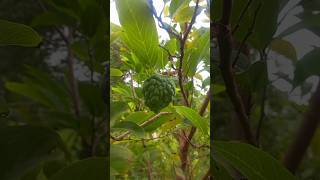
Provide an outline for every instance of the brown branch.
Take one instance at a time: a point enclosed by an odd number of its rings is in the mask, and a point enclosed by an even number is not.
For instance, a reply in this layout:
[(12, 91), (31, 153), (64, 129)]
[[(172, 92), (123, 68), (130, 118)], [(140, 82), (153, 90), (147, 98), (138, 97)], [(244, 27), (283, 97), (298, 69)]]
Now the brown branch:
[(185, 45), (188, 38), (188, 36), (191, 31), (192, 27), (195, 22), (197, 14), (197, 13), (199, 6), (199, 0), (197, 0), (196, 3), (193, 15), (191, 20), (189, 24), (185, 30), (185, 31), (180, 39), (180, 61), (178, 71), (178, 76), (179, 84), (184, 101), (186, 106), (190, 106), (187, 95), (183, 86), (183, 74), (182, 69), (183, 65)]
[[(77, 118), (80, 114), (80, 97), (78, 89), (78, 85), (77, 81), (75, 77), (74, 67), (75, 61), (73, 52), (70, 46), (70, 44), (68, 44), (68, 58), (67, 56), (69, 75), (69, 82), (72, 99), (74, 108), (74, 112)], [(73, 41), (73, 31), (71, 28), (67, 28), (68, 32), (68, 41), (69, 43)]]
[[(188, 136), (183, 133), (182, 133), (181, 137), (185, 137), (187, 138), (183, 138), (181, 142), (182, 143), (180, 149), (180, 155), (182, 163), (181, 167), (184, 168), (188, 167), (187, 166), (187, 158), (189, 147), (189, 145), (193, 145), (191, 142), (191, 140), (193, 137), (196, 131), (196, 127), (193, 126), (190, 131)], [(210, 95), (211, 91), (210, 88), (203, 102), (199, 111), (199, 115), (202, 116), (203, 116), (209, 103), (211, 94)]]
[(226, 90), (233, 105), (236, 112), (242, 128), (244, 132), (245, 137), (248, 142), (249, 143), (254, 145), (255, 143), (254, 137), (251, 131), (250, 125), (248, 121), (248, 117), (238, 89), (231, 65), (232, 40), (232, 35), (230, 29), (230, 20), (232, 5), (232, 0), (223, 0), (223, 15), (220, 21), (220, 25), (218, 27), (218, 42), (220, 54), (220, 67), (223, 79), (224, 79)]
[(310, 144), (313, 137), (318, 127), (320, 119), (319, 111), (320, 103), (320, 83), (318, 83), (317, 88), (310, 101), (309, 108), (309, 110), (305, 113), (303, 121), (297, 133), (295, 138), (292, 143), (284, 157), (283, 162), (284, 166), (290, 171), (294, 174), (303, 158), (304, 155), (307, 149)]

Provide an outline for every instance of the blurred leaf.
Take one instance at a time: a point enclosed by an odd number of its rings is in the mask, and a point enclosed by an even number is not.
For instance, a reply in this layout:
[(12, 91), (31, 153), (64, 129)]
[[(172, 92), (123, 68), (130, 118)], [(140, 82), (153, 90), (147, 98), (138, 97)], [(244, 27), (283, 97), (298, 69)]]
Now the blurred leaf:
[(231, 165), (242, 173), (249, 180), (259, 180), (280, 179), (291, 180), (297, 179), (284, 167), (277, 160), (267, 153), (251, 145), (242, 143), (229, 142), (215, 141), (213, 146), (213, 150), (215, 151), (216, 156), (222, 157), (227, 163)]
[(54, 176), (48, 180), (68, 180), (72, 179), (83, 180), (93, 179), (98, 180), (104, 180), (106, 179), (107, 169), (107, 159), (103, 157), (93, 157), (86, 159), (75, 162), (57, 172)]
[(268, 80), (267, 67), (265, 62), (261, 61), (258, 61), (250, 66), (248, 70), (242, 73), (238, 74), (237, 74), (236, 78), (237, 80), (243, 88), (252, 92), (257, 92), (265, 87), (266, 84), (267, 86)]
[(45, 12), (39, 15), (34, 17), (31, 24), (32, 27), (55, 26), (67, 25), (71, 25), (74, 23), (74, 19), (71, 18), (62, 13), (56, 12)]
[(204, 135), (208, 135), (208, 126), (205, 119), (198, 114), (197, 112), (190, 108), (183, 106), (174, 106), (175, 109), (177, 113), (191, 121), (193, 125), (201, 130)]
[(294, 46), (289, 42), (283, 39), (275, 39), (271, 42), (270, 47), (271, 49), (276, 52), (288, 58), (294, 62), (298, 61), (297, 60), (297, 54)]
[(175, 55), (177, 50), (177, 40), (174, 38), (170, 39), (167, 43), (166, 41), (165, 47), (170, 53), (171, 55)]
[[(270, 43), (277, 28), (277, 24), (279, 9), (279, 4), (280, 4), (279, 0), (271, 0), (267, 1), (253, 1), (248, 10), (246, 14), (244, 15), (240, 25), (235, 35), (236, 39), (241, 42), (246, 35), (250, 26), (253, 24), (254, 14), (260, 2), (261, 3), (261, 7), (258, 13), (255, 26), (252, 34), (249, 38), (248, 41), (253, 47), (258, 49), (262, 49)], [(238, 0), (233, 3), (231, 22), (233, 28), (238, 24), (238, 20), (244, 8), (248, 2), (247, 0)], [(211, 10), (211, 15), (213, 20), (219, 20), (222, 15), (222, 0), (215, 0), (213, 3), (213, 7)]]
[(182, 4), (176, 11), (173, 16), (173, 20), (176, 22), (183, 23), (190, 21), (194, 12), (194, 7), (190, 7), (188, 1), (184, 1), (186, 2)]
[(81, 29), (84, 33), (86, 35), (89, 37), (91, 37), (95, 34), (100, 23), (102, 19), (102, 14), (101, 9), (97, 3), (96, 1), (86, 1), (91, 3), (86, 3), (85, 7), (83, 7), (83, 12), (81, 13), (80, 24)]
[(110, 161), (111, 168), (112, 168), (116, 171), (121, 174), (126, 172), (130, 166), (131, 162), (133, 161), (134, 155), (131, 150), (123, 146), (117, 145), (111, 145), (110, 148)]
[(54, 159), (58, 158), (58, 148), (62, 148), (62, 142), (59, 136), (53, 131), (47, 128), (42, 127), (30, 126), (14, 126), (10, 127), (1, 127), (0, 132), (0, 173), (0, 179), (13, 180), (17, 180), (29, 170), (30, 170), (45, 160)]
[(121, 70), (114, 68), (110, 68), (110, 76), (115, 76), (120, 77), (124, 74), (121, 72)]
[(184, 4), (185, 0), (171, 0), (169, 8), (169, 12), (171, 17), (173, 17), (173, 16), (178, 8), (182, 5)]
[(5, 84), (6, 88), (11, 91), (16, 93), (27, 97), (30, 98), (36, 102), (40, 103), (49, 107), (55, 107), (55, 106), (50, 100), (46, 94), (39, 89), (39, 87), (35, 87), (27, 84), (22, 83), (8, 82), (6, 83)]
[(88, 52), (88, 44), (84, 42), (80, 41), (76, 41), (71, 44), (71, 47), (73, 51), (77, 58), (81, 59), (79, 60), (88, 61), (90, 58)]
[(315, 49), (305, 55), (297, 62), (295, 66), (294, 77), (294, 87), (298, 86), (302, 84), (304, 80), (310, 76), (315, 75), (319, 75), (320, 73), (320, 60), (319, 62), (320, 55), (320, 51), (319, 53), (320, 48), (315, 48)]
[(28, 47), (36, 47), (42, 40), (42, 39), (38, 34), (38, 33), (31, 28), (25, 25), (11, 22), (4, 20), (0, 20), (0, 46), (13, 45)]
[(91, 114), (98, 116), (102, 115), (105, 109), (105, 105), (101, 96), (101, 91), (100, 87), (94, 84), (88, 83), (80, 83), (79, 85), (79, 89), (80, 95), (84, 105), (88, 110)]
[(213, 95), (216, 95), (220, 93), (225, 91), (226, 87), (224, 85), (214, 84), (213, 87)]

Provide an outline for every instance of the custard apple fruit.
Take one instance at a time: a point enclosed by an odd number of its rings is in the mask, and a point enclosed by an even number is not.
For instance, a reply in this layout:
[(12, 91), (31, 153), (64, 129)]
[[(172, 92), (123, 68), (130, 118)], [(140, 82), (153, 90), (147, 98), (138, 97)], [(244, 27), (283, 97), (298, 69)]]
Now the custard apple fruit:
[(160, 75), (153, 75), (144, 81), (142, 92), (144, 97), (145, 103), (146, 106), (150, 108), (153, 112), (158, 112), (165, 107), (169, 105), (175, 95), (175, 86), (174, 82), (170, 79), (162, 76)]

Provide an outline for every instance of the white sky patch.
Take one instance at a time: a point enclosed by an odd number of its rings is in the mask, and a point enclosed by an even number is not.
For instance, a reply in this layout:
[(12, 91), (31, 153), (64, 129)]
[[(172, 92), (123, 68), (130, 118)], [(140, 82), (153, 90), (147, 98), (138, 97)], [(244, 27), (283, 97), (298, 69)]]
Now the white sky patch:
[[(210, 27), (209, 18), (208, 18), (203, 10), (197, 17), (194, 26), (196, 29), (203, 27), (209, 28)], [(120, 25), (120, 23), (118, 15), (116, 8), (115, 1), (113, 0), (111, 1), (110, 2), (110, 21), (115, 24)], [(169, 40), (170, 39), (168, 33), (163, 29), (158, 26), (157, 21), (154, 17), (159, 39), (159, 41), (165, 40)], [(154, 6), (158, 15), (160, 14), (164, 6), (164, 2), (159, 0), (156, 0), (152, 2)], [(207, 92), (201, 91), (202, 81), (198, 80), (194, 80), (195, 86), (195, 88), (200, 91), (204, 94)], [(199, 73), (202, 77), (203, 81), (204, 80), (210, 76), (210, 73), (206, 71), (203, 71)], [(164, 17), (162, 14), (162, 18), (163, 22), (170, 24), (172, 23), (170, 17)], [(199, 64), (198, 67), (197, 72), (201, 71), (203, 68), (203, 64)], [(192, 1), (189, 5), (193, 6), (196, 4)], [(205, 5), (207, 1), (202, 1), (204, 2), (200, 5)], [(181, 29), (176, 29), (179, 30)]]

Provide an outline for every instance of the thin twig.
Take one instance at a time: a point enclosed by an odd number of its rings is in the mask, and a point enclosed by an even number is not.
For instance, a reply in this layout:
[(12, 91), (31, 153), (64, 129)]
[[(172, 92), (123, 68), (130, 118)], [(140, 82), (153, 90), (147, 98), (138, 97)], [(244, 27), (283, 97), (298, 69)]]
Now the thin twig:
[[(148, 120), (144, 122), (140, 125), (138, 126), (142, 127), (145, 127), (152, 123), (162, 116), (165, 115), (173, 114), (170, 112), (161, 112), (157, 114)], [(130, 134), (130, 131), (128, 131), (124, 133), (115, 138), (117, 141), (121, 140)]]
[(240, 54), (245, 44), (248, 39), (252, 34), (256, 23), (258, 13), (262, 5), (260, 2), (258, 6), (256, 9), (254, 14), (254, 18), (252, 23), (248, 30), (248, 31), (241, 43), (241, 44), (237, 52), (237, 54), (234, 61), (233, 62), (232, 67), (236, 67), (235, 66), (240, 56)]
[[(262, 123), (264, 120), (266, 115), (265, 112), (265, 107), (267, 95), (267, 89), (268, 85), (265, 85), (265, 88), (264, 86), (262, 94), (261, 109), (260, 116), (256, 132), (256, 142), (258, 147), (260, 144), (260, 139)], [(260, 57), (261, 61), (262, 61), (266, 62), (268, 54), (266, 53), (265, 49), (261, 51), (260, 52)]]
[(242, 11), (240, 15), (236, 25), (232, 31), (232, 35), (233, 34), (236, 32), (240, 25), (240, 23), (242, 20), (244, 16), (252, 2), (252, 0), (249, 0), (246, 5), (244, 9)]

